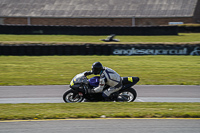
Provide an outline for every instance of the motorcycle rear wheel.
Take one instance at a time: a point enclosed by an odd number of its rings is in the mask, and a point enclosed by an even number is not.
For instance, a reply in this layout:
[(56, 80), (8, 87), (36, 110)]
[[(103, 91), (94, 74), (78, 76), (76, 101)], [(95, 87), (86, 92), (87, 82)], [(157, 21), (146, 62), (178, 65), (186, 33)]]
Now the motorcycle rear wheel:
[(74, 94), (74, 91), (73, 90), (70, 90), (66, 91), (63, 95), (63, 100), (67, 103), (76, 103), (81, 102), (85, 99), (83, 97), (78, 95), (78, 94), (74, 97), (76, 98), (73, 98)]
[(117, 101), (120, 102), (132, 102), (136, 99), (137, 95), (137, 93), (134, 88), (129, 88), (121, 91), (120, 92), (117, 97)]

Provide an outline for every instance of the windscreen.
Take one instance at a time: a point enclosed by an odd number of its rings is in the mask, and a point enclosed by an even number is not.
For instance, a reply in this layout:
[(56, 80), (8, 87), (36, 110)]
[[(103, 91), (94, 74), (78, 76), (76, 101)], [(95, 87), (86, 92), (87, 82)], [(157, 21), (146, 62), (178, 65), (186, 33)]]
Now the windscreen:
[(88, 83), (87, 77), (84, 76), (84, 73), (79, 73), (81, 74), (78, 74), (71, 80), (70, 84), (71, 86), (77, 83), (86, 83), (84, 84)]

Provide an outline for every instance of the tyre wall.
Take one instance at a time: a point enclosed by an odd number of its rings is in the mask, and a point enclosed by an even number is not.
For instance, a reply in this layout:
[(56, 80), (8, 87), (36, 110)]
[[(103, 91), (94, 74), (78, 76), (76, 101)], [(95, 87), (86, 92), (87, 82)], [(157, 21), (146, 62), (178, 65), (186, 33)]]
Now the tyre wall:
[(108, 35), (112, 34), (121, 35), (178, 35), (178, 27), (176, 26), (148, 26), (136, 27), (112, 26), (46, 26), (40, 25), (42, 26), (34, 25), (0, 25), (0, 34), (43, 34), (48, 35), (52, 34), (75, 35)]
[(183, 45), (177, 45), (157, 44), (127, 44), (92, 44), (74, 45), (76, 44), (70, 45), (65, 44), (59, 45), (38, 44), (34, 44), (14, 45), (8, 44), (10, 45), (0, 44), (0, 55), (18, 55), (16, 56), (23, 55), (33, 56), (54, 55), (200, 55), (200, 44), (195, 44), (191, 45), (187, 44)]
[(0, 25), (0, 34), (48, 34), (46, 35), (54, 34), (73, 35), (108, 35), (112, 34), (121, 35), (178, 35), (178, 31), (180, 33), (200, 33), (200, 26), (136, 26), (132, 27), (116, 26), (54, 26), (36, 25)]
[(200, 33), (200, 26), (182, 26), (178, 27), (178, 32), (183, 33)]

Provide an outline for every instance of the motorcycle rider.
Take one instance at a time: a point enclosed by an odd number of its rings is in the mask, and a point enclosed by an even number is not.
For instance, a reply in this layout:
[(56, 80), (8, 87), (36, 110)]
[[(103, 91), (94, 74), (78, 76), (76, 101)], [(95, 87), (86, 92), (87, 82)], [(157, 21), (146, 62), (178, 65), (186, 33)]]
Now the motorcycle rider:
[[(98, 75), (99, 73), (100, 77), (99, 82), (99, 86), (93, 89), (88, 89), (88, 93), (98, 93), (103, 92), (102, 95), (105, 101), (109, 100), (109, 96), (113, 93), (121, 89), (122, 87), (122, 79), (120, 75), (115, 71), (110, 68), (106, 67), (102, 67), (104, 66), (99, 62), (94, 62), (92, 66), (92, 70), (91, 71), (87, 71), (83, 74), (86, 76), (91, 75), (91, 74)], [(110, 87), (107, 89), (103, 91), (105, 85), (109, 85)], [(139, 80), (139, 77), (137, 81), (136, 84)]]

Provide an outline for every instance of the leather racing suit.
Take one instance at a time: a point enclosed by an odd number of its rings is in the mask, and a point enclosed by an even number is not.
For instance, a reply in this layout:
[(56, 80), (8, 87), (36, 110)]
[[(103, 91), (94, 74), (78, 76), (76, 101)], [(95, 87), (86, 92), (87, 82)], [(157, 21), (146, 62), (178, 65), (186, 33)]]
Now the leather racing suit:
[[(99, 82), (99, 86), (94, 89), (94, 93), (99, 93), (103, 91), (102, 95), (104, 97), (108, 97), (113, 93), (121, 89), (122, 87), (122, 80), (120, 75), (116, 72), (110, 68), (106, 67), (103, 67), (105, 68), (101, 71), (100, 76)], [(109, 85), (110, 87), (108, 89), (104, 90), (104, 92), (103, 89), (105, 85)]]

